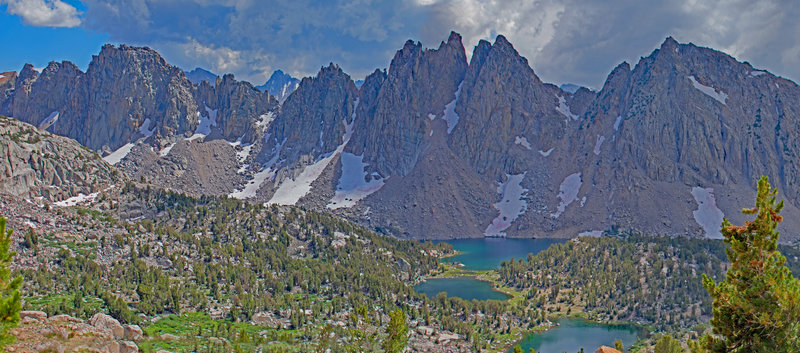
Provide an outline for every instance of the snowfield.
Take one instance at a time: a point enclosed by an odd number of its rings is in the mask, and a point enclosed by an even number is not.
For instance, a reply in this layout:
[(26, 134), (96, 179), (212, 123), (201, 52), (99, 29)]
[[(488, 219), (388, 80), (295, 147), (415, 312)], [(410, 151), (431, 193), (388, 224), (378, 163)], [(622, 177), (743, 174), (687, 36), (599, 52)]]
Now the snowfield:
[(280, 156), (280, 152), (286, 140), (285, 138), (281, 143), (274, 147), (271, 154), (272, 155), (271, 159), (267, 162), (263, 169), (254, 175), (241, 190), (235, 190), (228, 195), (231, 197), (241, 199), (246, 199), (254, 197), (264, 181), (273, 177), (277, 168), (272, 167), (277, 163)]
[(96, 192), (88, 195), (81, 193), (77, 196), (72, 197), (62, 201), (56, 202), (54, 204), (59, 207), (64, 207), (73, 206), (84, 203), (88, 202), (92, 202), (96, 199), (100, 192)]
[(447, 129), (447, 133), (450, 134), (455, 127), (458, 122), (459, 122), (460, 118), (455, 112), (455, 107), (460, 95), (462, 88), (463, 82), (459, 85), (455, 95), (455, 99), (449, 103), (445, 107), (444, 114), (444, 118), (447, 123), (448, 128)]
[(500, 202), (493, 204), (493, 207), (499, 211), (499, 215), (488, 226), (484, 232), (485, 237), (505, 237), (506, 233), (503, 231), (510, 227), (511, 223), (527, 210), (527, 203), (525, 199), (529, 190), (522, 187), (521, 183), (526, 173), (514, 175), (506, 174), (507, 180), (498, 186), (497, 191), (502, 197)]
[(150, 128), (151, 122), (150, 118), (146, 118), (145, 120), (139, 128), (138, 130), (141, 135), (142, 135), (146, 138), (150, 137), (154, 134), (155, 130), (155, 126), (152, 127), (152, 129)]
[(567, 206), (577, 199), (578, 194), (581, 184), (582, 186), (581, 173), (579, 172), (567, 176), (560, 185), (559, 189), (559, 193), (557, 196), (560, 200), (557, 210), (557, 212), (551, 214), (551, 218), (558, 218), (565, 210)]
[(118, 163), (128, 155), (135, 144), (131, 143), (127, 143), (121, 147), (102, 158), (110, 164), (114, 165)]
[(334, 151), (322, 156), (314, 163), (305, 167), (301, 173), (293, 179), (288, 179), (283, 180), (273, 196), (266, 204), (290, 205), (294, 205), (311, 190), (311, 185), (322, 173), (335, 156), (340, 155), (352, 136), (355, 119), (355, 114), (360, 100), (356, 99), (354, 108), (350, 123), (342, 121), (345, 126), (345, 134), (343, 137), (343, 141)]
[(712, 188), (693, 187), (690, 192), (698, 205), (698, 209), (693, 211), (693, 215), (696, 222), (702, 227), (705, 232), (706, 237), (714, 239), (721, 239), (722, 237), (720, 230), (724, 215), (722, 211), (717, 207)]
[(53, 111), (49, 116), (44, 119), (38, 126), (39, 129), (46, 129), (52, 125), (56, 123), (59, 117), (59, 111)]
[(340, 159), (342, 167), (342, 172), (334, 196), (326, 206), (328, 209), (336, 209), (344, 207), (352, 207), (359, 201), (382, 188), (385, 182), (376, 172), (370, 175), (370, 180), (366, 182), (367, 174), (366, 170), (367, 164), (363, 162), (363, 155), (359, 156), (347, 152), (343, 152)]
[(198, 112), (197, 115), (199, 122), (194, 134), (185, 140), (191, 141), (208, 136), (211, 132), (211, 128), (217, 126), (216, 120), (218, 109), (210, 109), (206, 104), (205, 109), (207, 114), (206, 118)]

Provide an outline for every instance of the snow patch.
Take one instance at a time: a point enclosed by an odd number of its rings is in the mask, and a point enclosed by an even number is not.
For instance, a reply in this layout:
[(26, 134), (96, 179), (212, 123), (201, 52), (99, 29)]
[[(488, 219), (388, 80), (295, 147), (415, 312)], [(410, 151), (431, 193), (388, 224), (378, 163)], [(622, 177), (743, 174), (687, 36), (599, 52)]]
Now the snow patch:
[(605, 136), (597, 135), (597, 139), (593, 151), (595, 155), (599, 155), (600, 153), (600, 148), (605, 139)]
[(521, 137), (517, 136), (515, 137), (515, 141), (514, 143), (518, 145), (521, 145), (526, 148), (526, 149), (531, 150), (531, 146), (526, 137)]
[(118, 163), (127, 156), (130, 152), (134, 145), (133, 143), (127, 143), (121, 147), (102, 158), (110, 164), (114, 165)]
[(584, 207), (585, 203), (587, 199), (586, 196), (583, 196), (580, 202), (580, 207)]
[(274, 112), (268, 112), (268, 113), (260, 115), (258, 120), (256, 122), (256, 126), (264, 132), (266, 132), (266, 131), (274, 120), (276, 115)]
[(758, 70), (754, 70), (749, 73), (750, 78), (751, 77), (757, 77), (767, 73), (766, 71)]
[(217, 125), (216, 119), (218, 110), (216, 109), (211, 109), (205, 104), (206, 116), (207, 117), (203, 117), (199, 112), (197, 113), (198, 121), (198, 125), (196, 129), (194, 134), (185, 140), (191, 141), (208, 136), (211, 132), (211, 128)]
[(598, 230), (594, 230), (592, 231), (588, 231), (582, 232), (577, 235), (580, 237), (601, 237), (603, 233), (603, 231)]
[(38, 126), (39, 129), (46, 129), (50, 127), (51, 125), (55, 124), (59, 117), (59, 111), (52, 111), (48, 116), (48, 117), (43, 120)]
[(550, 155), (554, 149), (554, 146), (547, 151), (546, 152), (544, 151), (539, 150), (538, 152), (543, 156), (546, 157)]
[(578, 116), (572, 113), (569, 107), (566, 103), (566, 99), (562, 96), (558, 96), (559, 104), (556, 108), (556, 112), (557, 111), (563, 115), (568, 118), (568, 119), (565, 119), (565, 123), (569, 121), (570, 117), (573, 120), (577, 120)]
[(343, 137), (343, 141), (334, 151), (329, 153), (321, 158), (313, 164), (305, 167), (304, 169), (294, 180), (288, 179), (283, 180), (273, 196), (266, 204), (290, 205), (294, 205), (311, 190), (311, 185), (322, 173), (329, 163), (333, 160), (335, 156), (340, 154), (349, 141), (353, 133), (353, 129), (356, 109), (359, 103), (359, 99), (356, 99), (352, 117), (349, 124), (345, 121), (341, 121), (345, 126), (345, 134)]
[(714, 87), (704, 85), (700, 83), (696, 80), (694, 76), (687, 76), (692, 83), (695, 88), (705, 94), (723, 104), (726, 105), (727, 96), (728, 95), (721, 90), (717, 91)]
[(567, 206), (577, 199), (578, 192), (582, 183), (580, 171), (568, 176), (564, 179), (559, 188), (559, 193), (557, 196), (560, 200), (557, 210), (557, 212), (551, 214), (551, 218), (558, 218), (565, 210)]
[(622, 121), (622, 117), (620, 114), (616, 119), (616, 120), (613, 127), (615, 131), (618, 131), (618, 129)]
[(241, 151), (236, 152), (237, 160), (238, 158), (239, 163), (242, 163), (242, 165), (238, 171), (239, 174), (244, 173), (249, 165), (244, 163), (249, 157), (251, 153), (253, 145), (251, 144), (248, 145), (243, 147)]
[(340, 158), (342, 170), (335, 194), (326, 207), (330, 209), (336, 209), (344, 207), (352, 207), (359, 201), (382, 188), (385, 182), (377, 173), (370, 174), (370, 180), (366, 182), (367, 174), (366, 170), (367, 164), (363, 162), (363, 153), (360, 157), (348, 152), (342, 152)]
[(140, 134), (141, 134), (147, 138), (153, 135), (155, 131), (155, 126), (152, 127), (152, 131), (150, 128), (151, 120), (147, 117), (145, 120), (139, 128), (138, 130)]
[(462, 88), (463, 82), (459, 85), (455, 95), (455, 99), (449, 103), (445, 107), (444, 114), (444, 118), (447, 123), (448, 128), (446, 133), (450, 134), (458, 122), (459, 122), (460, 118), (455, 111), (455, 107), (461, 92)]
[(286, 140), (284, 139), (281, 143), (274, 147), (272, 151), (272, 158), (268, 161), (263, 169), (255, 174), (241, 190), (235, 190), (228, 195), (231, 197), (241, 199), (245, 199), (254, 197), (257, 191), (266, 180), (273, 177), (277, 168), (272, 167), (277, 163), (282, 147)]
[(430, 120), (434, 120), (436, 117), (436, 115), (434, 114), (428, 114), (429, 121)]
[(720, 230), (724, 215), (723, 213), (716, 205), (715, 197), (713, 193), (713, 188), (692, 187), (691, 193), (698, 205), (698, 209), (693, 211), (693, 215), (696, 222), (702, 227), (706, 234), (706, 237), (714, 239), (721, 239), (722, 237)]
[(502, 198), (500, 202), (494, 204), (493, 207), (499, 211), (499, 214), (486, 229), (483, 234), (487, 237), (505, 237), (506, 233), (503, 231), (510, 227), (511, 223), (527, 210), (527, 204), (524, 198), (526, 197), (529, 190), (522, 187), (521, 183), (526, 173), (514, 175), (506, 174), (507, 179), (505, 183), (500, 184), (497, 189)]
[(88, 202), (92, 202), (96, 199), (100, 192), (96, 192), (87, 195), (80, 192), (78, 196), (71, 197), (67, 199), (62, 201), (56, 202), (54, 204), (59, 207), (63, 207), (74, 206), (79, 204)]
[(173, 147), (175, 147), (176, 143), (173, 142), (165, 147), (159, 151), (159, 155), (162, 157), (166, 157)]

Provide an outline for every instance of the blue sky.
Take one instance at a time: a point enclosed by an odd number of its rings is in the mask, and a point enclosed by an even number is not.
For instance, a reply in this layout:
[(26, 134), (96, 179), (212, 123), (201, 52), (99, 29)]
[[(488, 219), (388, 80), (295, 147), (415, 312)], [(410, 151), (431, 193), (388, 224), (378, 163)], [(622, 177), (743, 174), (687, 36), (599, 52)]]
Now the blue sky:
[[(49, 61), (70, 60), (84, 70), (91, 59), (91, 55), (99, 52), (102, 45), (108, 41), (108, 35), (101, 33), (90, 31), (80, 27), (43, 27), (24, 24), (21, 16), (12, 15), (7, 12), (8, 5), (4, 4), (0, 6), (0, 42), (3, 48), (3, 55), (0, 55), (0, 71), (19, 71), (25, 63), (30, 63), (37, 67), (45, 67)], [(79, 7), (81, 3), (71, 2)]]
[(634, 63), (657, 47), (670, 35), (683, 43), (690, 42), (724, 51), (743, 61), (796, 81), (800, 74), (800, 2), (789, 0), (610, 0), (602, 2), (587, 0), (324, 0), (0, 0), (0, 42), (5, 50), (0, 59), (0, 71), (19, 70), (27, 61), (41, 68), (50, 61), (70, 60), (83, 69), (104, 43), (150, 46), (160, 52), (168, 62), (185, 69), (203, 67), (219, 74), (228, 73), (257, 84), (263, 83), (273, 70), (281, 69), (295, 76), (312, 75), (330, 62), (338, 64), (356, 80), (379, 68), (387, 67), (394, 53), (408, 39), (421, 41), (426, 47), (437, 47), (452, 29), (462, 34), (468, 55), (480, 39), (491, 39), (503, 33), (545, 82), (576, 83), (599, 89), (610, 70), (622, 61)]

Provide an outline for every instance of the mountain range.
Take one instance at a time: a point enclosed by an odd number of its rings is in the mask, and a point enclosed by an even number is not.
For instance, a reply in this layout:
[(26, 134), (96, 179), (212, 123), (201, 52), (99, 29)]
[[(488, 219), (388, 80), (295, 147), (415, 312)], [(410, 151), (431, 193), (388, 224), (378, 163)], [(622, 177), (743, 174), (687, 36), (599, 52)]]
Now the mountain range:
[[(744, 221), (739, 209), (755, 196), (755, 179), (767, 174), (786, 202), (784, 230), (800, 226), (798, 135), (800, 131), (800, 90), (796, 84), (713, 49), (678, 43), (671, 37), (633, 66), (625, 62), (614, 68), (599, 91), (573, 85), (561, 87), (541, 81), (530, 65), (501, 34), (492, 42), (481, 40), (468, 60), (460, 35), (452, 32), (436, 49), (409, 40), (395, 54), (388, 69), (374, 71), (359, 85), (335, 63), (321, 68), (317, 74), (294, 83), (288, 75), (276, 71), (265, 85), (257, 87), (226, 74), (212, 84), (167, 63), (158, 53), (148, 48), (106, 45), (83, 72), (71, 62), (51, 63), (39, 73), (30, 65), (0, 78), (0, 112), (53, 134), (75, 139), (133, 178), (194, 195), (223, 195), (266, 204), (293, 205), (334, 213), (396, 237), (435, 239), (493, 236), (522, 237), (571, 237), (624, 229), (658, 234), (718, 237), (723, 216), (738, 224)], [(798, 235), (784, 232), (784, 241), (797, 241)], [(55, 203), (70, 195), (47, 195)]]

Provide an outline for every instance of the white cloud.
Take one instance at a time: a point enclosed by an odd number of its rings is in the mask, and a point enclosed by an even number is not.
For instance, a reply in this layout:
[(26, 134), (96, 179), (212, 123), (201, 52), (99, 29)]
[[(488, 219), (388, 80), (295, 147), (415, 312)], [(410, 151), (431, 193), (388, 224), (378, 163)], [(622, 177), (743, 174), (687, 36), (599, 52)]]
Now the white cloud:
[(190, 69), (200, 65), (217, 73), (234, 72), (238, 78), (262, 84), (271, 70), (279, 68), (294, 75), (312, 75), (330, 62), (336, 63), (355, 78), (362, 78), (377, 68), (384, 68), (407, 39), (421, 40), (426, 47), (436, 47), (453, 30), (462, 34), (468, 55), (480, 39), (491, 39), (502, 33), (528, 61), (542, 80), (555, 83), (576, 83), (599, 89), (610, 71), (623, 60), (635, 64), (671, 35), (680, 41), (719, 49), (753, 65), (796, 80), (800, 78), (800, 47), (796, 40), (800, 31), (800, 2), (793, 0), (651, 0), (613, 0), (600, 2), (587, 0), (405, 0), (398, 1), (348, 0), (315, 1), (311, 0), (82, 0), (87, 12), (81, 19), (73, 8), (59, 0), (0, 0), (12, 4), (35, 4), (50, 10), (66, 7), (72, 11), (72, 22), (109, 35), (111, 41), (155, 47), (172, 63)]
[(0, 4), (7, 3), (7, 13), (20, 16), (25, 24), (40, 27), (75, 27), (81, 24), (81, 19), (78, 17), (80, 13), (75, 7), (60, 0), (1, 0)]
[(200, 43), (194, 39), (190, 39), (188, 42), (180, 45), (183, 49), (184, 54), (189, 57), (195, 57), (208, 64), (207, 67), (215, 72), (226, 73), (235, 71), (242, 68), (243, 62), (241, 52), (225, 47), (219, 47), (215, 48), (211, 46), (207, 46)]
[(800, 2), (787, 0), (768, 0), (755, 2), (747, 0), (685, 0), (681, 1), (655, 0), (651, 1), (629, 0), (617, 0), (601, 2), (582, 0), (536, 0), (526, 1), (440, 0), (431, 6), (431, 15), (421, 31), (424, 42), (436, 43), (452, 29), (461, 33), (468, 51), (481, 39), (491, 39), (498, 34), (504, 34), (520, 53), (527, 58), (538, 75), (545, 81), (557, 83), (576, 83), (599, 88), (612, 68), (623, 61), (634, 63), (660, 45), (666, 37), (671, 35), (681, 42), (689, 42), (723, 51), (743, 61), (750, 61), (753, 65), (797, 80), (800, 76), (800, 56), (796, 55), (800, 48), (796, 43), (800, 22), (793, 20), (800, 16)]

